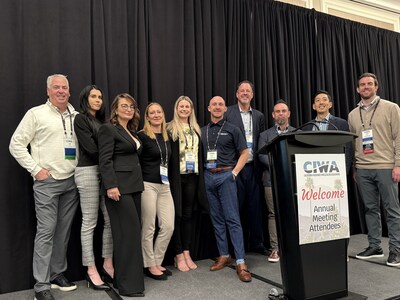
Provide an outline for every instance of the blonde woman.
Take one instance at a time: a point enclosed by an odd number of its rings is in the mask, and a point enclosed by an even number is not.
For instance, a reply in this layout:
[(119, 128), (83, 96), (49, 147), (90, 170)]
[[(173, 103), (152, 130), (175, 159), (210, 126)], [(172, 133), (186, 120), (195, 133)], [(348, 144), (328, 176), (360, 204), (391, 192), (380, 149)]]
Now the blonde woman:
[[(143, 150), (140, 155), (140, 160), (144, 183), (144, 190), (142, 196), (142, 248), (145, 273), (147, 276), (156, 280), (166, 280), (168, 275), (172, 275), (171, 271), (161, 266), (174, 229), (174, 205), (170, 189), (169, 180), (169, 169), (171, 154), (171, 148), (170, 143), (166, 129), (166, 124), (163, 110), (160, 104), (156, 103), (150, 103), (146, 108), (144, 116), (144, 128), (138, 134), (143, 146)], [(159, 230), (155, 239), (156, 219), (157, 217)]]
[(202, 150), (200, 138), (200, 128), (197, 122), (194, 110), (194, 106), (192, 100), (186, 96), (180, 96), (175, 103), (173, 120), (167, 124), (167, 129), (172, 139), (171, 146), (172, 153), (170, 173), (179, 175), (171, 177), (172, 194), (175, 206), (175, 227), (173, 237), (175, 255), (175, 267), (179, 270), (183, 272), (196, 269), (197, 265), (193, 261), (190, 254), (190, 249), (193, 224), (193, 214), (198, 200), (203, 204), (204, 197), (203, 179), (202, 173), (203, 169), (202, 162)]

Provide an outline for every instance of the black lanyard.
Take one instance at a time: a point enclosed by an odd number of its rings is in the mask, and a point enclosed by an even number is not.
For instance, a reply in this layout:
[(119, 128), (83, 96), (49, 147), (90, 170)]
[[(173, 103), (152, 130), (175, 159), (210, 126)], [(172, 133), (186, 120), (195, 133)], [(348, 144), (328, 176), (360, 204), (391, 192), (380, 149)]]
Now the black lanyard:
[[(371, 116), (369, 124), (369, 128), (371, 128), (372, 123), (372, 119), (373, 119), (375, 113), (380, 101), (380, 99), (379, 99), (375, 106), (374, 110)], [(361, 109), (362, 111), (361, 105), (359, 108), (359, 111), (361, 122), (363, 129), (364, 131), (365, 129), (364, 122), (362, 116)]]
[(164, 142), (165, 148), (166, 153), (165, 160), (163, 159), (162, 152), (160, 145), (157, 138), (157, 134), (155, 134), (155, 138), (157, 145), (159, 149), (161, 161), (161, 163), (163, 166), (167, 166), (168, 164), (168, 150), (166, 141), (163, 138)]
[[(217, 145), (218, 140), (221, 132), (224, 126), (226, 121), (224, 121), (221, 127), (218, 132), (216, 140), (214, 144), (214, 146), (212, 150), (215, 150)], [(208, 151), (211, 151), (209, 144), (209, 132), (210, 122), (207, 127), (206, 137), (207, 139), (207, 145)]]
[[(63, 118), (63, 113), (62, 113), (57, 109), (61, 116), (64, 132), (66, 138), (68, 138), (67, 135), (67, 131), (64, 116)], [(71, 114), (69, 108), (67, 108), (69, 118), (70, 122), (71, 137), (72, 139), (73, 133), (73, 127)]]

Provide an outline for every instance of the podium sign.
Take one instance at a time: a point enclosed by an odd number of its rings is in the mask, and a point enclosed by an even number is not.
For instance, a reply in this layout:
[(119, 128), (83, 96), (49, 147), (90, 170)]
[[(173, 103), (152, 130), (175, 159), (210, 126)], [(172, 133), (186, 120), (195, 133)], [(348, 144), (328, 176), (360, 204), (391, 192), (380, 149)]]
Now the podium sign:
[(258, 151), (259, 154), (269, 154), (273, 194), (279, 246), (281, 257), (280, 261), (284, 294), (291, 300), (319, 299), (324, 300), (348, 296), (347, 283), (347, 239), (349, 235), (349, 222), (347, 197), (346, 171), (344, 153), (345, 144), (352, 141), (355, 135), (347, 132), (337, 131), (309, 131), (307, 132), (293, 132), (280, 135)]
[(299, 227), (299, 245), (340, 239), (349, 238), (349, 226), (348, 197), (346, 171), (345, 158), (345, 154), (295, 154), (297, 193), (297, 200)]

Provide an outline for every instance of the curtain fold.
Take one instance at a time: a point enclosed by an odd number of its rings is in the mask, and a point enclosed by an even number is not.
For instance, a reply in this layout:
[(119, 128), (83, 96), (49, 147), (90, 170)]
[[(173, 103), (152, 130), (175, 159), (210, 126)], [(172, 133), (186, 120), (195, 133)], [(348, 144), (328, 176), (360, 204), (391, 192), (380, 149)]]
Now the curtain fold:
[(291, 124), (296, 127), (311, 119), (311, 96), (315, 86), (315, 44), (314, 11), (297, 7), (274, 1), (256, 1), (254, 9), (254, 45), (255, 53), (254, 58), (256, 75), (254, 80), (256, 92), (256, 106), (266, 114), (269, 126), (274, 125), (271, 116), (274, 104), (278, 99), (283, 99), (289, 104), (291, 111)]

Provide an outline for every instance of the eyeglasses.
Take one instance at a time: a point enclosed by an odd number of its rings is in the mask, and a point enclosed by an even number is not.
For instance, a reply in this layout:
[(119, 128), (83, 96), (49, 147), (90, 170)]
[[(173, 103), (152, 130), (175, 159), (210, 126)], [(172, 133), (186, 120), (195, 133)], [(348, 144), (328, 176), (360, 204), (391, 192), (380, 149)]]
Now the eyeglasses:
[(134, 110), (137, 108), (133, 105), (121, 104), (120, 106), (123, 110), (127, 110), (129, 109)]

